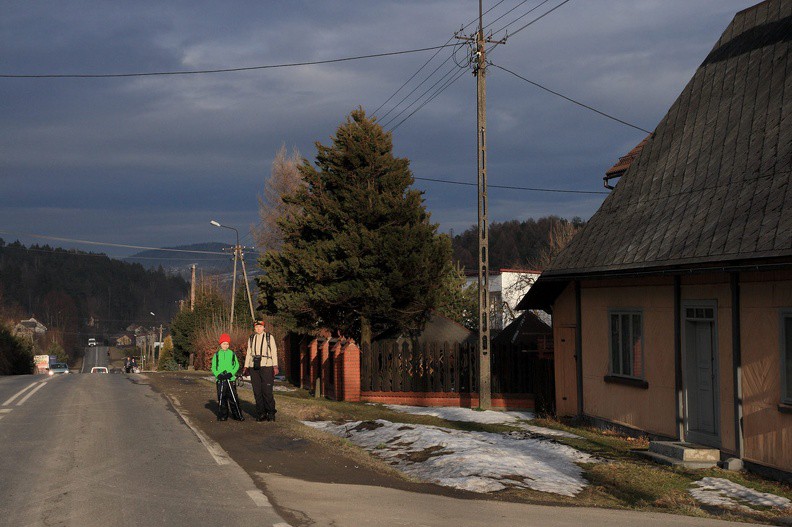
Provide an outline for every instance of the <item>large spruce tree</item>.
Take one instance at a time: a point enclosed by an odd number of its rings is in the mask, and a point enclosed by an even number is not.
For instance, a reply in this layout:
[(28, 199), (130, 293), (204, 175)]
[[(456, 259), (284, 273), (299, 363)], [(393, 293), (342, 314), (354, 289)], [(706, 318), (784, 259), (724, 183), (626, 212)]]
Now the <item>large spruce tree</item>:
[(414, 181), (407, 158), (394, 158), (391, 135), (360, 109), (356, 109), (338, 129), (330, 147), (317, 143), (316, 167), (305, 161), (300, 169), (305, 185), (284, 200), (301, 208), (301, 214), (283, 218), (280, 223), (284, 237), (280, 251), (267, 251), (260, 261), (265, 274), (259, 280), (265, 312), (278, 315), (296, 329), (307, 331), (326, 328), (367, 343), (372, 331), (393, 325), (409, 329), (419, 327), (429, 311), (439, 303), (446, 286), (444, 278), (451, 263), (450, 240), (439, 234), (423, 204), (422, 192), (411, 188)]

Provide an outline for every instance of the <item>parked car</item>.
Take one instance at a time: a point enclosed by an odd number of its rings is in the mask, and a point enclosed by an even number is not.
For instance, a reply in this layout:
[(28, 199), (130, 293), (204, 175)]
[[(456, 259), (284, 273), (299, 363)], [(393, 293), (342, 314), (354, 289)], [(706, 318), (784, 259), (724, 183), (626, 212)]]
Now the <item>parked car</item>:
[(106, 367), (92, 367), (90, 373), (108, 373), (108, 368)]
[(52, 376), (56, 374), (66, 374), (70, 373), (67, 363), (51, 363), (48, 369), (48, 375)]

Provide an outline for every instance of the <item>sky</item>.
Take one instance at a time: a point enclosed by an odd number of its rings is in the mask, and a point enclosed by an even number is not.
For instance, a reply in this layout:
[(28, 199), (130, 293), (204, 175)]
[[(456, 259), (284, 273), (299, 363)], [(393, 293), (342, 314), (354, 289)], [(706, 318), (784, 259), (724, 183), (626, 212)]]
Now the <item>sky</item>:
[[(438, 231), (459, 233), (476, 224), (476, 77), (465, 72), (468, 50), (453, 34), (478, 16), (477, 0), (171, 1), (44, 1), (0, 0), (0, 75), (105, 74), (210, 70), (317, 61), (409, 50), (459, 43), (460, 47), (315, 65), (208, 74), (93, 78), (0, 78), (0, 238), (126, 256), (136, 249), (33, 238), (27, 234), (146, 247), (169, 247), (209, 241), (233, 242), (234, 233), (210, 226), (211, 219), (239, 229), (244, 244), (253, 245), (250, 228), (257, 220), (258, 198), (270, 173), (273, 157), (282, 144), (313, 161), (316, 141), (326, 145), (350, 112), (360, 105), (392, 133), (395, 155), (407, 158)], [(487, 55), (487, 144), (490, 223), (552, 215), (589, 218), (604, 199), (603, 172), (646, 136), (645, 132), (603, 117), (519, 79), (496, 65), (645, 130), (653, 131), (736, 13), (757, 3), (753, 0), (484, 0), (484, 24), (496, 39), (512, 34)], [(496, 186), (586, 191), (591, 194), (502, 189)], [(440, 92), (445, 74), (462, 76)], [(553, 11), (521, 30), (517, 30), (555, 7)], [(468, 185), (436, 182), (435, 178)]]

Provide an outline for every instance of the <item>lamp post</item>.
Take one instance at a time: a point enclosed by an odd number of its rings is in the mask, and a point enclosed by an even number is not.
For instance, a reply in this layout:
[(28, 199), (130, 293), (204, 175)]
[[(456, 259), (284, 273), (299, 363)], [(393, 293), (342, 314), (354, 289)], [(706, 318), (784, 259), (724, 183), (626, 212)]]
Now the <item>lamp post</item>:
[(236, 228), (220, 224), (217, 220), (210, 220), (210, 224), (217, 227), (230, 229), (234, 231), (236, 235), (236, 244), (234, 248), (234, 267), (232, 287), (232, 297), (230, 319), (230, 328), (233, 328), (235, 300), (235, 294), (237, 270), (237, 262), (241, 261), (243, 274), (251, 314), (251, 318), (255, 318), (252, 302), (252, 298), (250, 293), (244, 259), (241, 246), (239, 242), (239, 234)]

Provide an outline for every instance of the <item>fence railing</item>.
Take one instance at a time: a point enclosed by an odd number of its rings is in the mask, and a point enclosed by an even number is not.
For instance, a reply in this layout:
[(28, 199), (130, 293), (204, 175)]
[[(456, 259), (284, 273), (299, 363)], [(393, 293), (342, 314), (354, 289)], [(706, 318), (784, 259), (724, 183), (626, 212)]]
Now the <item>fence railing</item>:
[[(372, 343), (369, 348), (363, 348), (361, 368), (361, 390), (377, 392), (426, 392), (477, 393), (479, 373), (478, 351), (475, 343), (443, 342), (429, 342), (419, 343), (386, 341)], [(540, 366), (535, 354), (523, 353), (513, 347), (496, 346), (491, 348), (491, 384), (493, 393), (515, 393), (530, 394), (535, 393), (538, 369), (546, 374), (545, 368)]]

